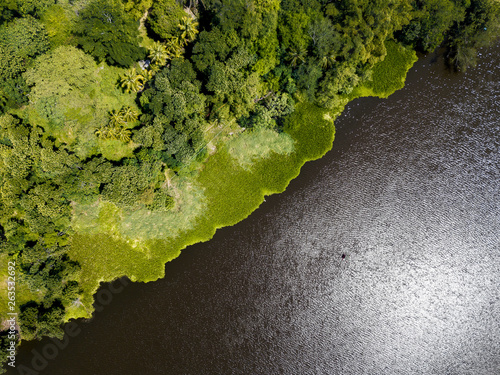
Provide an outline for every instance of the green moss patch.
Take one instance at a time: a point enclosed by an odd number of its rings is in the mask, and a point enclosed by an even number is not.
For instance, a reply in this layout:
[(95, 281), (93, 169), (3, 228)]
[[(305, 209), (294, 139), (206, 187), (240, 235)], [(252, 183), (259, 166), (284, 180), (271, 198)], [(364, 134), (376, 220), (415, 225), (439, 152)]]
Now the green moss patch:
[(230, 155), (237, 161), (239, 165), (245, 168), (249, 168), (254, 162), (260, 159), (269, 157), (272, 152), (279, 154), (290, 154), (292, 151), (294, 142), (293, 138), (286, 133), (278, 133), (271, 129), (255, 129), (255, 130), (245, 132), (239, 136), (232, 139), (226, 145)]

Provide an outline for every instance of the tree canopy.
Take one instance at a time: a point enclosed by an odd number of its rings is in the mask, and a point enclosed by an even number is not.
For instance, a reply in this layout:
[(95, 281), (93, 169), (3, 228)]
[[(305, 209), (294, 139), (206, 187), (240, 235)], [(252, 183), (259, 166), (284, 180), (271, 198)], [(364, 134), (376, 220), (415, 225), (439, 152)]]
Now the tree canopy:
[(78, 38), (78, 44), (82, 47), (84, 51), (92, 55), (100, 61), (106, 61), (112, 65), (117, 65), (125, 67), (129, 67), (136, 61), (145, 57), (147, 50), (139, 45), (139, 38), (138, 23), (128, 14), (124, 11), (122, 3), (117, 0), (92, 0), (79, 12), (79, 16), (75, 24), (75, 31)]

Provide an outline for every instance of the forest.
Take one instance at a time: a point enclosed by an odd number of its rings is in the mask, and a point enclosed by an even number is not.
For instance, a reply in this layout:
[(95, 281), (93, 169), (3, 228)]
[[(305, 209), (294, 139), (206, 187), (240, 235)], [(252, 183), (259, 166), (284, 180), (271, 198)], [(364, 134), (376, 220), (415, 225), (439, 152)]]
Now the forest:
[[(366, 92), (383, 97), (390, 93), (391, 73), (404, 77), (416, 51), (424, 53), (443, 47), (451, 70), (464, 71), (477, 63), (478, 49), (494, 43), (500, 35), (500, 2), (493, 0), (39, 0), (1, 0), (0, 7), (0, 257), (2, 286), (7, 278), (7, 261), (16, 262), (17, 341), (63, 336), (62, 324), (73, 318), (92, 315), (92, 294), (100, 283), (124, 275), (136, 280), (161, 277), (165, 263), (193, 240), (177, 243), (187, 230), (193, 229), (193, 238), (209, 238), (216, 227), (234, 224), (233, 214), (253, 199), (250, 185), (269, 184), (269, 191), (283, 191), (282, 173), (288, 180), (299, 172), (285, 170), (283, 161), (292, 155), (312, 154), (296, 161), (296, 165), (321, 154), (313, 149), (324, 142), (312, 125), (306, 129), (292, 124), (304, 122), (318, 124), (326, 118), (333, 120), (348, 102)], [(1, 361), (7, 361), (7, 293), (2, 290)], [(117, 262), (127, 248), (127, 258), (157, 264), (149, 271)], [(242, 168), (238, 175), (221, 176), (221, 169), (232, 162)], [(233, 189), (247, 189), (242, 204), (227, 193)], [(89, 239), (111, 238), (106, 246), (89, 245)], [(276, 164), (255, 164), (274, 155)], [(195, 229), (211, 221), (214, 230)], [(173, 251), (161, 252), (167, 243)]]

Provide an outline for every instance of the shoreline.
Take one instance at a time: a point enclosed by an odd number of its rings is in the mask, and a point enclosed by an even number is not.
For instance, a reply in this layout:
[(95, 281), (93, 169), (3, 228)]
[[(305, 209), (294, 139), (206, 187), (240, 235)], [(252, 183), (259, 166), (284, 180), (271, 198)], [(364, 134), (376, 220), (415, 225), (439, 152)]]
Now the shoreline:
[[(400, 49), (391, 49), (393, 55), (379, 63), (381, 73), (368, 85), (357, 87), (334, 111), (328, 110), (306, 102), (298, 102), (294, 112), (287, 118), (284, 130), (294, 141), (294, 150), (290, 153), (278, 153), (273, 149), (267, 157), (252, 162), (249, 168), (238, 165), (230, 155), (226, 147), (217, 145), (217, 151), (209, 156), (198, 175), (193, 179), (203, 190), (206, 206), (200, 215), (194, 217), (192, 226), (176, 235), (162, 239), (148, 239), (144, 241), (131, 241), (118, 236), (119, 232), (109, 232), (110, 228), (116, 228), (119, 223), (115, 220), (102, 226), (109, 230), (91, 234), (77, 232), (72, 238), (69, 256), (80, 263), (82, 270), (80, 284), (83, 290), (79, 304), (66, 307), (65, 323), (78, 319), (88, 320), (93, 319), (95, 298), (102, 285), (126, 277), (135, 282), (150, 282), (165, 277), (165, 264), (176, 258), (189, 246), (212, 239), (218, 229), (234, 225), (250, 216), (265, 200), (266, 196), (283, 192), (293, 179), (297, 177), (306, 162), (319, 159), (332, 149), (335, 136), (334, 121), (343, 111), (347, 103), (360, 97), (369, 96), (385, 98), (403, 87), (406, 75), (417, 59), (416, 53), (409, 49), (404, 51)], [(117, 212), (107, 212), (103, 214), (120, 214)], [(393, 72), (387, 79), (386, 72)], [(395, 70), (395, 63), (400, 65)], [(384, 90), (380, 89), (382, 82)], [(225, 146), (228, 142), (221, 142)]]
[[(333, 112), (305, 102), (298, 102), (295, 110), (287, 119), (284, 131), (294, 139), (295, 150), (289, 155), (278, 154), (273, 151), (270, 157), (253, 162), (250, 169), (239, 168), (230, 157), (224, 148), (220, 148), (206, 160), (202, 170), (194, 180), (203, 190), (206, 206), (201, 214), (193, 219), (194, 225), (176, 236), (159, 239), (145, 240), (139, 247), (133, 247), (124, 239), (110, 238), (104, 233), (92, 235), (74, 235), (70, 256), (82, 265), (82, 275), (81, 285), (84, 290), (81, 307), (66, 314), (66, 321), (79, 318), (91, 318), (93, 310), (94, 295), (99, 290), (101, 283), (110, 282), (125, 276), (132, 281), (148, 282), (163, 278), (165, 274), (165, 264), (179, 256), (184, 249), (196, 243), (209, 241), (220, 228), (231, 226), (245, 219), (263, 203), (267, 195), (283, 192), (292, 180), (298, 176), (303, 165), (308, 161), (317, 160), (326, 154), (332, 148), (335, 134), (334, 120), (343, 112), (345, 104), (338, 108)], [(359, 97), (370, 96), (385, 98), (404, 86), (406, 75), (417, 59), (415, 51), (392, 48), (386, 59), (379, 64), (379, 73), (369, 85), (359, 87), (346, 98), (346, 103)], [(98, 251), (106, 240), (108, 247)], [(99, 244), (93, 249), (89, 249), (89, 244)], [(119, 262), (125, 258), (130, 261)]]

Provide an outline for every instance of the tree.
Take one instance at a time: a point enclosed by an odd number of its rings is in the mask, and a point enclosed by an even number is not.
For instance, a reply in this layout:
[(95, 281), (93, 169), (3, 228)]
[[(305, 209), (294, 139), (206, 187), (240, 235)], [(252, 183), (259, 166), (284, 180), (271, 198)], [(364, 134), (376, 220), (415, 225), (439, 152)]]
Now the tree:
[(332, 53), (328, 54), (326, 54), (321, 57), (320, 64), (323, 69), (327, 69), (333, 67), (336, 62), (336, 56)]
[(16, 0), (4, 0), (0, 1), (0, 24), (2, 24), (11, 20), (16, 16), (17, 4)]
[(48, 34), (49, 39), (53, 48), (60, 45), (75, 44), (76, 42), (75, 38), (72, 32), (74, 28), (74, 24), (77, 17), (74, 11), (70, 7), (59, 4), (55, 4), (44, 11), (41, 17), (41, 22), (44, 24)]
[(117, 132), (116, 138), (126, 143), (131, 141), (131, 132), (130, 130), (123, 127), (120, 127)]
[(121, 0), (124, 6), (124, 9), (133, 19), (138, 20), (150, 9), (153, 3), (153, 0)]
[(54, 337), (62, 339), (64, 335), (64, 331), (61, 327), (64, 321), (64, 308), (59, 304), (53, 305), (47, 308), (32, 301), (21, 307), (20, 321), (21, 331), (25, 340), (32, 340), (43, 336)]
[(91, 57), (75, 47), (67, 46), (62, 46), (53, 50), (49, 53), (38, 58), (32, 69), (28, 70), (24, 75), (28, 85), (33, 86), (32, 91), (31, 101), (35, 102), (45, 97), (56, 96), (60, 98), (71, 93), (72, 91), (79, 90), (85, 91), (92, 90), (92, 86), (97, 84), (98, 80), (95, 74), (98, 70), (96, 63)]
[(153, 193), (153, 198), (151, 203), (147, 204), (147, 208), (153, 211), (158, 211), (165, 212), (170, 210), (174, 207), (175, 203), (173, 197), (169, 195), (166, 189), (156, 189)]
[(492, 0), (471, 0), (469, 5), (465, 11), (465, 16), (463, 20), (454, 24), (450, 31), (450, 36), (448, 40), (449, 56), (456, 67), (464, 71), (468, 68), (476, 65), (477, 55), (477, 49), (488, 45), (500, 37), (500, 2)]
[(131, 130), (127, 127), (130, 127), (129, 123), (133, 123), (137, 120), (139, 113), (133, 108), (129, 106), (123, 108), (119, 111), (115, 110), (110, 113), (109, 122), (107, 126), (103, 126), (95, 131), (96, 136), (103, 140), (108, 140), (110, 139), (119, 140), (126, 143), (131, 141)]
[(426, 52), (433, 50), (442, 43), (448, 30), (450, 29), (454, 22), (460, 22), (465, 17), (464, 8), (461, 1), (451, 0), (423, 0), (416, 3), (415, 16), (409, 24), (404, 27), (398, 35), (400, 39), (407, 43), (413, 44), (420, 50)]
[(0, 218), (0, 223), (6, 230), (5, 236), (11, 245), (25, 247), (27, 241), (43, 241), (46, 245), (61, 241), (63, 237), (54, 240), (54, 234), (58, 232), (67, 232), (70, 224), (70, 212), (69, 201), (64, 188), (75, 172), (74, 166), (79, 162), (78, 158), (64, 150), (58, 149), (50, 139), (45, 138), (42, 129), (27, 127), (12, 116), (6, 115), (1, 118), (2, 132), (10, 146), (3, 145), (0, 149), (0, 204), (3, 208)]
[(77, 20), (75, 26), (76, 33), (78, 37), (78, 44), (81, 45), (85, 52), (89, 53), (100, 61), (106, 60), (109, 64), (127, 67), (131, 66), (134, 62), (144, 58), (146, 54), (145, 48), (139, 46), (139, 33), (136, 22), (127, 14), (124, 12), (122, 4), (116, 0), (91, 0), (80, 12)]
[(5, 371), (2, 366), (8, 362), (8, 358), (10, 355), (10, 351), (12, 347), (11, 342), (15, 342), (14, 348), (17, 352), (17, 347), (19, 343), (19, 332), (15, 331), (13, 338), (11, 331), (8, 329), (4, 331), (0, 331), (0, 374), (5, 373)]
[[(93, 101), (91, 97), (92, 91), (98, 87), (99, 83), (97, 72), (98, 68), (93, 58), (77, 48), (68, 46), (61, 46), (38, 58), (33, 67), (24, 74), (25, 81), (31, 88), (30, 102), (38, 119), (39, 124), (54, 135), (58, 134), (59, 139), (68, 144), (72, 143), (75, 137), (79, 136), (80, 131), (88, 131), (85, 126), (92, 120), (87, 116), (93, 113)], [(66, 135), (61, 134), (60, 129), (69, 126), (68, 120), (73, 116), (79, 121), (71, 121), (73, 129), (66, 129), (70, 133)]]
[(459, 69), (463, 71), (467, 71), (467, 68), (476, 66), (477, 62), (477, 50), (472, 47), (460, 45), (456, 45), (456, 51), (454, 51), (451, 58), (451, 62)]
[(0, 114), (10, 108), (16, 108), (22, 106), (28, 102), (28, 95), (30, 90), (22, 76), (17, 76), (13, 78), (8, 78), (4, 80), (0, 80)]
[(216, 61), (224, 61), (229, 57), (231, 53), (241, 42), (234, 30), (227, 33), (223, 32), (220, 27), (216, 26), (209, 31), (202, 31), (193, 47), (193, 53), (192, 60), (198, 70), (204, 72), (211, 68)]
[(288, 51), (287, 59), (292, 67), (296, 67), (299, 63), (303, 63), (305, 62), (306, 50), (301, 46), (295, 48), (291, 48), (289, 52)]
[(110, 119), (109, 123), (111, 126), (112, 127), (118, 127), (126, 123), (126, 121), (121, 111), (115, 111), (112, 111), (110, 115)]
[(147, 24), (154, 33), (162, 39), (167, 40), (178, 35), (178, 26), (181, 20), (186, 14), (181, 6), (174, 0), (159, 0), (154, 3), (150, 13), (147, 19)]
[(135, 68), (131, 68), (125, 72), (121, 76), (121, 87), (125, 89), (126, 92), (132, 92), (130, 91), (137, 92), (142, 91), (144, 87), (144, 83), (145, 79), (142, 75), (137, 73)]
[(152, 166), (145, 164), (141, 165), (131, 164), (127, 164), (114, 169), (112, 176), (111, 181), (104, 186), (102, 194), (104, 199), (105, 199), (121, 206), (134, 206), (138, 204), (138, 196), (152, 184), (152, 180), (147, 177), (151, 175), (148, 171)]
[(245, 127), (274, 129), (277, 130), (279, 125), (281, 125), (285, 116), (293, 112), (295, 103), (291, 97), (287, 94), (275, 94), (271, 92), (271, 94), (261, 100), (255, 110), (245, 122)]
[(140, 99), (143, 104), (143, 112), (150, 115), (148, 125), (140, 129), (136, 134), (134, 139), (145, 147), (152, 147), (157, 151), (161, 151), (167, 164), (172, 167), (188, 162), (201, 146), (203, 139), (202, 127), (204, 123), (205, 111), (205, 96), (200, 93), (201, 83), (196, 80), (196, 74), (190, 62), (179, 59), (173, 59), (169, 67), (165, 68), (156, 75), (150, 88), (144, 91)]
[(185, 44), (194, 40), (198, 32), (197, 28), (198, 26), (198, 22), (194, 21), (193, 18), (189, 17), (190, 16), (186, 16), (182, 17), (178, 25), (178, 27), (180, 31), (180, 39), (184, 45)]
[(133, 139), (134, 142), (141, 145), (145, 149), (150, 149), (154, 152), (159, 152), (165, 150), (165, 145), (163, 141), (162, 136), (164, 129), (161, 123), (157, 123), (156, 124), (148, 125), (144, 126), (135, 132)]
[(298, 48), (306, 49), (310, 42), (310, 38), (308, 30), (311, 20), (317, 18), (321, 15), (318, 9), (314, 9), (314, 3), (305, 3), (292, 1), (288, 0), (283, 2), (281, 6), (280, 16), (278, 22), (278, 28), (279, 36), (281, 41), (280, 46), (283, 49)]
[(17, 0), (18, 4), (18, 11), (24, 16), (29, 15), (34, 16), (39, 18), (48, 8), (55, 4), (55, 0)]
[(171, 37), (167, 40), (166, 45), (167, 52), (170, 56), (170, 58), (180, 58), (182, 55), (184, 51), (182, 44), (182, 43), (178, 37)]
[(99, 138), (104, 140), (112, 138), (112, 134), (110, 134), (110, 130), (111, 128), (107, 126), (102, 126), (102, 127), (96, 130), (95, 133)]
[(241, 48), (228, 59), (225, 63), (218, 61), (211, 67), (206, 89), (214, 95), (214, 104), (215, 108), (219, 108), (224, 105), (228, 105), (230, 111), (237, 117), (248, 115), (255, 105), (254, 99), (259, 98), (260, 88), (260, 84), (258, 74), (251, 72), (249, 68), (255, 60), (253, 56), (245, 49)]
[(125, 122), (130, 123), (128, 122), (133, 122), (137, 121), (139, 114), (137, 110), (130, 106), (129, 106), (122, 108), (122, 110), (120, 112)]
[(170, 58), (170, 54), (167, 50), (166, 46), (160, 42), (156, 41), (157, 42), (154, 42), (151, 48), (150, 48), (148, 57), (150, 58), (152, 63), (157, 65), (159, 66), (163, 66), (166, 64), (166, 60)]
[(4, 80), (17, 77), (22, 72), (28, 68), (35, 57), (42, 54), (48, 50), (49, 46), (48, 36), (43, 24), (30, 16), (24, 18), (18, 18), (6, 24), (0, 26), (0, 78)]
[(131, 141), (131, 130), (124, 127), (116, 125), (117, 126), (105, 126), (98, 129), (95, 133), (100, 139), (105, 140), (119, 140), (126, 143)]
[(98, 141), (94, 134), (96, 130), (109, 122), (109, 111), (119, 110), (123, 103), (131, 103), (132, 98), (117, 87), (116, 83), (119, 78), (119, 69), (111, 69), (104, 62), (98, 67), (94, 59), (89, 55), (77, 48), (69, 46), (60, 46), (42, 56), (38, 57), (33, 67), (23, 75), (31, 89), (29, 113), (29, 119), (45, 130), (47, 137), (51, 137), (68, 150), (74, 153), (83, 160), (100, 152)]
[(70, 212), (69, 201), (63, 197), (57, 186), (50, 182), (46, 182), (35, 185), (25, 194), (20, 198), (20, 206), (24, 211), (24, 219), (31, 231), (35, 233), (63, 232), (69, 225)]

